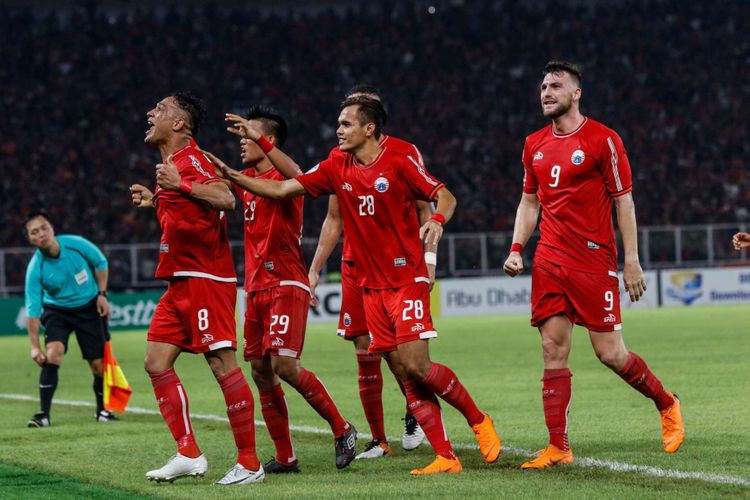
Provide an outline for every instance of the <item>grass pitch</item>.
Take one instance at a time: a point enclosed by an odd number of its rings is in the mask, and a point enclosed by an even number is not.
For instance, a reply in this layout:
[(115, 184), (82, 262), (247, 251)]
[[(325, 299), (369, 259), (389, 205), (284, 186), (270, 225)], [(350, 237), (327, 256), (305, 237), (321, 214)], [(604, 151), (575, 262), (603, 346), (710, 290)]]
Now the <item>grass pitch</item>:
[[(160, 415), (127, 413), (116, 424), (96, 424), (92, 407), (63, 404), (62, 400), (92, 402), (91, 378), (74, 341), (64, 362), (49, 429), (27, 429), (24, 423), (38, 409), (38, 402), (14, 399), (18, 394), (36, 398), (39, 369), (29, 358), (28, 341), (23, 337), (0, 337), (0, 498), (236, 498), (258, 495), (273, 498), (391, 497), (578, 498), (750, 497), (750, 431), (747, 424), (750, 413), (750, 346), (746, 307), (714, 307), (624, 312), (625, 345), (643, 357), (661, 380), (682, 399), (688, 437), (679, 452), (670, 456), (661, 451), (659, 418), (654, 406), (596, 360), (584, 330), (576, 328), (571, 363), (574, 393), (569, 432), (577, 462), (545, 471), (520, 471), (519, 466), (530, 452), (547, 445), (540, 393), (542, 365), (538, 335), (528, 324), (528, 316), (438, 319), (439, 338), (430, 342), (433, 359), (451, 366), (483, 410), (491, 414), (506, 449), (497, 464), (484, 465), (465, 420), (452, 408), (443, 404), (446, 426), (465, 469), (459, 476), (409, 477), (409, 469), (429, 463), (434, 455), (426, 443), (414, 452), (404, 452), (397, 441), (392, 442), (395, 457), (355, 462), (345, 471), (335, 470), (332, 441), (326, 425), (292, 388), (285, 386), (292, 424), (301, 427), (292, 434), (302, 474), (266, 477), (264, 484), (225, 488), (213, 485), (234, 463), (235, 448), (225, 416), (222, 395), (202, 357), (184, 355), (175, 366), (188, 392), (196, 437), (210, 463), (205, 480), (182, 479), (172, 484), (150, 484), (143, 478), (146, 470), (161, 466), (174, 451), (174, 443)], [(344, 414), (363, 433), (369, 432), (358, 398), (356, 364), (351, 344), (336, 338), (334, 325), (310, 325), (302, 364), (321, 378)], [(157, 411), (150, 384), (141, 364), (145, 350), (145, 331), (115, 332), (114, 350), (134, 390), (131, 407)], [(388, 435), (400, 436), (405, 402), (385, 365), (384, 408)], [(264, 427), (257, 425), (257, 449), (262, 462), (273, 455), (273, 446)], [(256, 419), (261, 419), (256, 392)]]

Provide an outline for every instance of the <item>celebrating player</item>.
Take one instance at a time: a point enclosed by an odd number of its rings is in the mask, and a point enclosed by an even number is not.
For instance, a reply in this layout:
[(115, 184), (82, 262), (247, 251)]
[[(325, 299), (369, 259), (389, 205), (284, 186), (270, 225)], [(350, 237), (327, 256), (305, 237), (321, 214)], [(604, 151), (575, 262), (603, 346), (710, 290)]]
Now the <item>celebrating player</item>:
[(196, 443), (190, 421), (187, 394), (172, 366), (182, 351), (203, 354), (219, 384), (224, 395), (229, 421), (238, 450), (237, 464), (216, 484), (241, 484), (261, 482), (265, 475), (255, 453), (254, 404), (252, 392), (236, 361), (236, 328), (234, 316), (236, 296), (236, 278), (228, 240), (226, 219), (223, 210), (233, 210), (236, 201), (230, 190), (215, 174), (213, 164), (198, 150), (194, 137), (199, 130), (203, 114), (202, 102), (189, 93), (176, 93), (161, 100), (148, 114), (149, 126), (144, 142), (159, 149), (163, 163), (156, 165), (156, 188), (154, 193), (138, 183), (130, 187), (134, 206), (155, 208), (162, 232), (156, 278), (168, 280), (168, 289), (159, 301), (149, 329), (145, 368), (150, 377), (161, 413), (178, 445), (178, 451), (162, 468), (150, 471), (145, 476), (151, 481), (170, 481), (183, 476), (203, 476), (207, 469), (207, 461)]
[(523, 464), (521, 468), (544, 468), (574, 461), (568, 441), (567, 420), (571, 396), (571, 374), (568, 364), (573, 323), (588, 328), (591, 342), (599, 360), (645, 396), (653, 400), (661, 416), (664, 450), (669, 453), (677, 451), (683, 441), (684, 431), (679, 400), (673, 393), (665, 391), (661, 383), (639, 356), (627, 350), (622, 339), (615, 235), (611, 213), (614, 202), (625, 253), (624, 283), (632, 301), (638, 301), (647, 288), (639, 261), (630, 165), (622, 141), (616, 132), (580, 113), (581, 75), (577, 66), (568, 62), (552, 61), (546, 65), (540, 95), (543, 114), (553, 123), (527, 137), (523, 152), (525, 174), (522, 197), (516, 214), (513, 243), (503, 270), (512, 277), (523, 272), (522, 250), (535, 228), (540, 206), (542, 210), (540, 227), (541, 237), (536, 250), (532, 275), (532, 325), (538, 327), (541, 334), (544, 361), (543, 406), (550, 439), (548, 447), (536, 458)]
[[(222, 176), (230, 181), (243, 201), (245, 236), (245, 289), (247, 293), (244, 359), (251, 362), (253, 378), (259, 390), (263, 416), (276, 449), (276, 456), (263, 467), (267, 473), (300, 472), (290, 437), (287, 405), (279, 377), (294, 387), (317, 412), (329, 423), (335, 438), (336, 466), (343, 469), (353, 460), (356, 448), (356, 429), (344, 419), (328, 392), (316, 375), (300, 366), (310, 299), (310, 290), (300, 244), (303, 219), (303, 197), (279, 200), (260, 197), (244, 188), (250, 178), (284, 180), (284, 176), (275, 169), (257, 143), (243, 138), (241, 142), (242, 161), (248, 168), (240, 172), (232, 169), (210, 153), (206, 153), (219, 168)], [(284, 118), (270, 108), (255, 106), (248, 111), (247, 118), (252, 126), (262, 130), (271, 145), (283, 146), (288, 132)]]
[[(462, 470), (461, 463), (455, 455), (443, 425), (438, 395), (461, 412), (474, 431), (486, 462), (495, 462), (502, 446), (489, 416), (479, 410), (466, 389), (449, 367), (430, 361), (427, 339), (436, 337), (430, 313), (428, 276), (421, 241), (436, 245), (442, 236), (443, 226), (453, 214), (457, 201), (443, 184), (432, 177), (414, 159), (391, 150), (379, 142), (384, 113), (381, 103), (375, 100), (358, 97), (348, 99), (342, 104), (337, 132), (341, 151), (348, 154), (335, 156), (322, 162), (305, 174), (283, 181), (248, 178), (244, 188), (265, 197), (283, 199), (307, 193), (313, 196), (336, 193), (351, 244), (356, 268), (364, 289), (364, 305), (372, 340), (369, 349), (370, 353), (385, 354), (404, 384), (409, 405), (437, 455), (433, 463), (424, 468), (412, 470), (412, 474), (456, 473)], [(241, 120), (234, 125), (261, 147), (275, 166), (291, 160), (254, 128)], [(415, 215), (414, 199), (437, 202), (437, 213), (420, 228)]]
[[(343, 246), (341, 268), (342, 297), (337, 334), (353, 343), (358, 366), (358, 381), (360, 398), (366, 419), (371, 430), (372, 439), (356, 459), (385, 457), (392, 453), (388, 444), (384, 425), (382, 401), (383, 381), (381, 367), (381, 355), (368, 353), (370, 341), (363, 304), (363, 291), (354, 273), (355, 267), (351, 245), (343, 226), (340, 207), (336, 195), (330, 195), (327, 214), (322, 226), (318, 244), (309, 272), (311, 295), (316, 306), (315, 289), (319, 281), (320, 271), (335, 248), (343, 231)], [(401, 446), (408, 451), (416, 449), (424, 438), (424, 433), (407, 406)], [(380, 144), (414, 159), (424, 168), (422, 155), (413, 144), (381, 133)], [(350, 89), (346, 97), (363, 96), (380, 101), (380, 91), (373, 86), (357, 85)], [(432, 216), (432, 205), (422, 200), (415, 200), (421, 226)], [(434, 281), (436, 262), (436, 244), (433, 248), (426, 248), (427, 266), (430, 279)], [(329, 157), (345, 154), (337, 146), (330, 152)], [(396, 377), (400, 389), (405, 393), (400, 380)]]

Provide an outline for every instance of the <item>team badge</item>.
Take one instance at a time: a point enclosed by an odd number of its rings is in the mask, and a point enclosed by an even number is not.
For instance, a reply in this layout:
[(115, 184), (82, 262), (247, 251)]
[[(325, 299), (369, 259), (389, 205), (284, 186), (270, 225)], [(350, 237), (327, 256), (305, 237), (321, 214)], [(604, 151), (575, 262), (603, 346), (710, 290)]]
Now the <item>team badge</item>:
[(585, 155), (583, 151), (579, 149), (574, 151), (571, 157), (571, 162), (575, 165), (579, 165), (583, 163), (585, 159)]
[(343, 319), (344, 326), (348, 328), (349, 327), (351, 326), (351, 318), (349, 314), (350, 313), (345, 313)]
[(383, 193), (387, 191), (389, 187), (389, 182), (386, 178), (382, 177), (378, 177), (374, 183), (374, 187), (378, 192)]

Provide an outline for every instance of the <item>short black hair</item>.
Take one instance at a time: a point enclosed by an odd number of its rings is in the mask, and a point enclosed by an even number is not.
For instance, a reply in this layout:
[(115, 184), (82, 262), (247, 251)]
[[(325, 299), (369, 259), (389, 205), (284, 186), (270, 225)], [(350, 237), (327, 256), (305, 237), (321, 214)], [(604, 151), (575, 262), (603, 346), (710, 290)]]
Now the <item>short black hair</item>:
[[(367, 84), (358, 83), (351, 87), (346, 94), (345, 99), (347, 99), (357, 94), (365, 94), (369, 95), (376, 96), (375, 100), (379, 101), (382, 105), (383, 100), (381, 92), (377, 87)], [(387, 111), (385, 111), (385, 107), (383, 104), (383, 108), (385, 113), (382, 124), (384, 127), (387, 123)]]
[(259, 105), (253, 105), (247, 110), (246, 117), (249, 120), (259, 120), (263, 125), (265, 134), (272, 135), (276, 138), (275, 146), (282, 147), (286, 140), (288, 133), (288, 127), (286, 121), (277, 110), (269, 106)]
[(23, 223), (23, 232), (24, 236), (28, 236), (27, 224), (37, 217), (42, 217), (47, 220), (48, 223), (54, 227), (52, 220), (47, 212), (43, 210), (38, 210), (30, 213), (25, 216)]
[(202, 100), (189, 91), (180, 91), (172, 93), (172, 95), (180, 108), (188, 114), (189, 118), (189, 124), (188, 124), (193, 136), (197, 136), (200, 130), (205, 113), (205, 106)]
[(571, 62), (560, 60), (551, 60), (545, 65), (542, 76), (545, 76), (550, 73), (563, 72), (567, 72), (576, 80), (579, 87), (582, 87), (582, 75), (581, 70), (577, 64)]
[(371, 123), (375, 123), (375, 137), (379, 138), (381, 134), (383, 125), (386, 118), (386, 112), (381, 102), (373, 99), (362, 96), (350, 97), (343, 101), (340, 108), (342, 110), (347, 107), (355, 105), (358, 106), (357, 116), (361, 125)]

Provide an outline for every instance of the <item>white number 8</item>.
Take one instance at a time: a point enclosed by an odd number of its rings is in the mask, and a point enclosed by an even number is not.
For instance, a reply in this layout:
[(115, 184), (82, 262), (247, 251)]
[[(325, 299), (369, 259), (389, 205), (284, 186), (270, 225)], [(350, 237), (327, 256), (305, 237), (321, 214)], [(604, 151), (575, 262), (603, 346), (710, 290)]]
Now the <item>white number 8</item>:
[(198, 328), (200, 331), (204, 331), (208, 329), (209, 325), (208, 316), (208, 310), (205, 308), (197, 311), (198, 317)]

